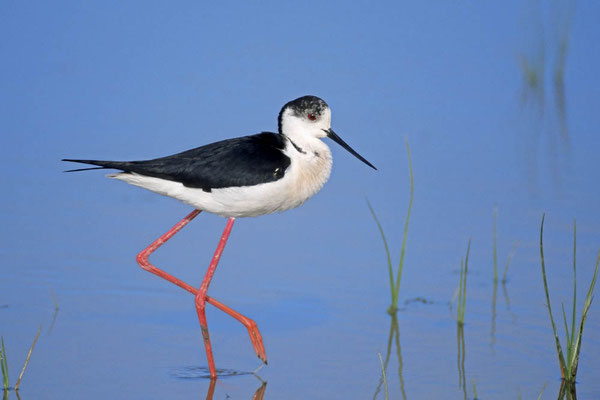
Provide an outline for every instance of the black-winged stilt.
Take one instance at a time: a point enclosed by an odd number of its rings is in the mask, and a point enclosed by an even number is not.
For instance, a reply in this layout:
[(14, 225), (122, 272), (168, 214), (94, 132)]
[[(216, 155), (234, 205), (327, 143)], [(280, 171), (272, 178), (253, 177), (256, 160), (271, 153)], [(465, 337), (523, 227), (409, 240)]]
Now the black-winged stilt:
[[(205, 303), (209, 303), (240, 321), (248, 330), (257, 356), (266, 364), (267, 360), (261, 336), (255, 322), (207, 295), (207, 290), (236, 218), (257, 216), (298, 207), (320, 190), (330, 175), (332, 164), (331, 150), (320, 138), (329, 137), (372, 168), (377, 169), (344, 142), (331, 128), (331, 112), (329, 106), (320, 98), (313, 96), (304, 96), (284, 104), (278, 118), (279, 133), (266, 132), (217, 142), (169, 156), (150, 160), (125, 162), (73, 159), (62, 159), (67, 161), (94, 165), (98, 167), (69, 170), (69, 172), (97, 169), (114, 169), (122, 171), (108, 176), (182, 201), (194, 207), (192, 212), (149, 246), (138, 254), (137, 261), (141, 267), (179, 286), (195, 295), (195, 302), (205, 346), (211, 378), (216, 378), (216, 374), (205, 314)], [(202, 210), (227, 217), (228, 221), (201, 286), (197, 289), (154, 266), (148, 260), (148, 256), (196, 217)]]

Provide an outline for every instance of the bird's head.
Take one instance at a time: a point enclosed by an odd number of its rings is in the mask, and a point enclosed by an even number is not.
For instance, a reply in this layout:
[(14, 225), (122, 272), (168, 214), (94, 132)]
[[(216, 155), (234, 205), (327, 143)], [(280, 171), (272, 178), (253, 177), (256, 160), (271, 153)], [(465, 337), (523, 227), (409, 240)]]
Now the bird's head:
[(306, 140), (328, 137), (335, 141), (360, 160), (374, 169), (375, 167), (355, 151), (338, 136), (331, 128), (331, 110), (325, 101), (315, 96), (307, 95), (291, 101), (284, 105), (279, 115), (278, 121), (279, 129), (279, 133), (288, 136), (293, 140), (297, 140), (302, 142)]
[(300, 135), (305, 137), (307, 136), (319, 138), (327, 136), (326, 131), (331, 128), (331, 112), (329, 107), (326, 102), (319, 98), (314, 96), (304, 96), (291, 101), (284, 105), (279, 115), (279, 132), (291, 136), (295, 136)]

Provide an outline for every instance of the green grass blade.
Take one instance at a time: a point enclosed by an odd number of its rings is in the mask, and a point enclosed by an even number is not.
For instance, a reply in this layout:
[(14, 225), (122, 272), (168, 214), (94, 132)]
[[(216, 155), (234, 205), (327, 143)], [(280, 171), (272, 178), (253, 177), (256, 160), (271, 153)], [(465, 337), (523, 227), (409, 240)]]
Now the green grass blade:
[[(576, 301), (577, 283), (576, 285), (577, 280), (576, 273), (576, 218), (574, 221), (574, 227), (573, 250), (573, 303), (572, 316), (571, 335), (571, 339), (569, 342), (569, 338), (567, 338), (569, 350), (573, 349), (573, 341), (575, 333), (576, 309)], [(569, 351), (568, 359), (571, 360), (572, 353)], [(572, 365), (569, 361), (569, 367)]]
[[(568, 324), (567, 322), (566, 313), (564, 307), (564, 303), (561, 303), (563, 317), (566, 335), (567, 347), (567, 367), (569, 367), (570, 363), (568, 362), (571, 358), (572, 347), (571, 344), (572, 337), (570, 337)], [(571, 331), (571, 334), (573, 334), (573, 331)]]
[(27, 367), (35, 345), (38, 339), (41, 332), (42, 327), (41, 323), (40, 326), (36, 335), (31, 345), (23, 367), (21, 372), (15, 385), (15, 391), (17, 391), (19, 387), (20, 383), (21, 380)]
[(586, 298), (579, 328), (576, 338), (574, 346), (573, 357), (570, 361), (571, 366), (570, 371), (571, 375), (569, 380), (574, 381), (577, 372), (579, 356), (581, 344), (581, 340), (584, 326), (588, 311), (591, 305), (595, 285), (598, 272), (598, 268), (600, 263), (600, 251), (599, 251), (596, 265), (594, 273)]
[(408, 140), (409, 139), (405, 138), (405, 143), (407, 151), (407, 155), (409, 164), (410, 182), (410, 194), (407, 215), (405, 222), (401, 252), (399, 264), (399, 268), (397, 274), (395, 288), (395, 296), (393, 304), (394, 308), (397, 308), (398, 295), (399, 291), (403, 268), (407, 236), (408, 229), (411, 212), (412, 208), (414, 193), (414, 184), (412, 162)]
[(494, 282), (497, 282), (498, 278), (498, 272), (497, 251), (497, 216), (498, 210), (497, 212), (497, 207), (494, 207), (494, 211), (493, 238), (493, 253), (494, 275)]
[(547, 385), (547, 382), (545, 382), (537, 398), (537, 400), (540, 400), (541, 399)]
[(464, 264), (464, 259), (465, 258), (461, 257), (461, 265), (459, 281), (458, 293), (457, 304), (457, 320), (459, 323), (463, 323), (461, 309), (462, 311), (462, 306), (463, 286)]
[(3, 383), (3, 388), (6, 392), (9, 388), (9, 381), (7, 361), (6, 357), (6, 353), (4, 344), (3, 337), (0, 337), (0, 368), (2, 373)]
[(566, 378), (566, 365), (562, 349), (553, 317), (547, 282), (545, 266), (543, 248), (543, 231), (545, 216), (545, 214), (543, 214), (541, 225), (540, 234), (540, 248), (541, 264), (543, 281), (546, 300), (552, 327), (555, 339), (555, 343), (558, 355), (562, 378)]
[(503, 274), (502, 283), (506, 283), (507, 281), (507, 275), (512, 259), (514, 256), (516, 252), (519, 242), (515, 241), (511, 250), (511, 251), (508, 256), (505, 266)]
[(452, 308), (455, 301), (457, 301), (460, 291), (460, 282), (463, 280), (459, 279), (459, 284), (455, 290), (454, 291), (449, 304), (450, 311), (452, 311)]
[(468, 264), (469, 254), (470, 252), (471, 238), (469, 238), (467, 250), (465, 260), (465, 266), (463, 287), (462, 306), (462, 319), (464, 322), (464, 318), (466, 303), (466, 294), (467, 284)]
[(386, 237), (381, 224), (375, 212), (368, 199), (367, 198), (367, 203), (370, 211), (376, 223), (383, 241), (387, 258), (388, 268), (390, 283), (391, 296), (392, 300), (392, 306), (394, 299), (394, 294), (396, 290), (394, 283), (393, 269), (391, 259), (389, 248)]

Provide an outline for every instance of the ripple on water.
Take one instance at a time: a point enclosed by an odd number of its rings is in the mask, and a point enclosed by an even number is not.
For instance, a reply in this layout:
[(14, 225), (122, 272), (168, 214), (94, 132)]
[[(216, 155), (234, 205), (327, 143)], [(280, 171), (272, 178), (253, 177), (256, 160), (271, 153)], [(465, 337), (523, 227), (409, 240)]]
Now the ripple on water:
[[(210, 378), (210, 373), (208, 367), (194, 366), (188, 366), (186, 367), (178, 367), (171, 369), (170, 373), (171, 377), (178, 379), (186, 380), (195, 379), (205, 379)], [(249, 375), (254, 375), (254, 372), (242, 371), (235, 370), (231, 369), (217, 369), (216, 371), (219, 378), (223, 378), (236, 376)]]

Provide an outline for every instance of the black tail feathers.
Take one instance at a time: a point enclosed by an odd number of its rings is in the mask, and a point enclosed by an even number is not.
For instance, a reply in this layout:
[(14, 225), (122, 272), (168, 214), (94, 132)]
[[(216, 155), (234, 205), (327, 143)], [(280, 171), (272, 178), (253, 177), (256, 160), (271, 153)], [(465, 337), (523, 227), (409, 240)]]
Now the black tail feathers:
[(63, 171), (66, 172), (74, 172), (91, 170), (102, 169), (122, 169), (125, 163), (121, 162), (109, 161), (91, 160), (69, 159), (62, 159), (61, 161), (80, 163), (94, 165), (96, 165), (96, 167), (74, 169)]

